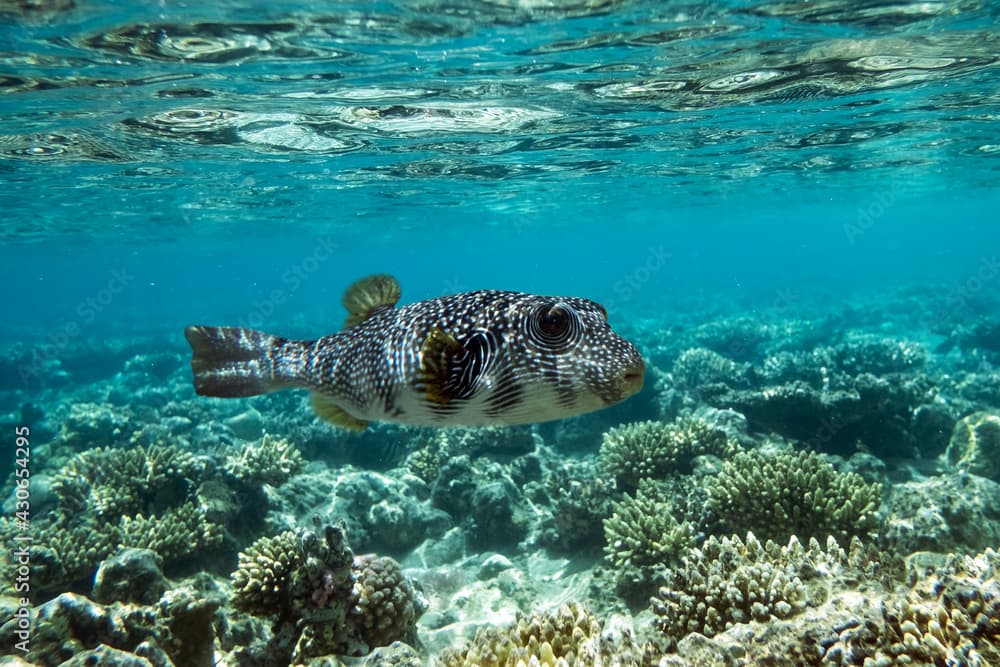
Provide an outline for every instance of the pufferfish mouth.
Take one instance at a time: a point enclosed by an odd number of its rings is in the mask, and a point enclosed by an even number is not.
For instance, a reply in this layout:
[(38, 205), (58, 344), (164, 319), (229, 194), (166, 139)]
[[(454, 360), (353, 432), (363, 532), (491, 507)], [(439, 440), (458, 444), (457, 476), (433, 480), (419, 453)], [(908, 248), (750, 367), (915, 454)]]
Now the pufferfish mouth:
[(642, 388), (644, 383), (645, 367), (644, 362), (640, 361), (636, 364), (630, 365), (622, 371), (607, 389), (602, 398), (607, 406), (616, 404), (639, 392)]
[(631, 369), (625, 372), (623, 379), (623, 390), (627, 396), (637, 393), (643, 388), (645, 369), (643, 368)]

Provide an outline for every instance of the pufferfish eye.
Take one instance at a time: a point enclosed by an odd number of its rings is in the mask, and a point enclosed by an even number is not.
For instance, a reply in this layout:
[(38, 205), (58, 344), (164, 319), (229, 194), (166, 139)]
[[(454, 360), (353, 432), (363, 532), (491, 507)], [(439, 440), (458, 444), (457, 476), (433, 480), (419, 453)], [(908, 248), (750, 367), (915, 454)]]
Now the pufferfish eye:
[(538, 343), (551, 349), (568, 347), (577, 341), (582, 334), (582, 326), (576, 312), (568, 305), (561, 303), (543, 305), (535, 311), (529, 321), (528, 326), (531, 337)]
[(548, 337), (557, 338), (565, 333), (569, 326), (570, 320), (570, 314), (561, 306), (557, 305), (548, 309), (542, 313), (540, 324), (540, 329), (542, 333)]

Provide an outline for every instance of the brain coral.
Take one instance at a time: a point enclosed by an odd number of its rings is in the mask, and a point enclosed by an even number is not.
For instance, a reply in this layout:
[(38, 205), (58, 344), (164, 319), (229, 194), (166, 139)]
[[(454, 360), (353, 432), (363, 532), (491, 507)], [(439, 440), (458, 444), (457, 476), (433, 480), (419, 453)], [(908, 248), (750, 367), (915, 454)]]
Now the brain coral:
[(725, 432), (697, 419), (682, 418), (670, 423), (647, 421), (612, 428), (604, 434), (599, 454), (599, 463), (602, 470), (615, 478), (623, 488), (636, 489), (640, 480), (646, 478), (661, 478), (668, 474), (689, 472), (692, 459), (700, 455), (710, 454), (722, 457), (731, 456), (739, 448)]
[(881, 504), (882, 488), (878, 483), (868, 484), (857, 474), (838, 472), (817, 453), (792, 452), (769, 455), (753, 451), (738, 454), (725, 463), (720, 473), (709, 483), (707, 508), (715, 517), (722, 533), (750, 531), (764, 540), (786, 541), (793, 534), (801, 539), (834, 537), (843, 541), (854, 535), (866, 535), (878, 528), (878, 511)]

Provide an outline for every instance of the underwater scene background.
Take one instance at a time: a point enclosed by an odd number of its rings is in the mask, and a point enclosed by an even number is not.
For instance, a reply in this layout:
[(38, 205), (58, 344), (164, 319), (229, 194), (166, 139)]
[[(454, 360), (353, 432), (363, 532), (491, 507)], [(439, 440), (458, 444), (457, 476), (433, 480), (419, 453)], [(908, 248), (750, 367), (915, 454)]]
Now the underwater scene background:
[[(101, 2), (0, 0), (0, 349), (3, 496), (0, 664), (77, 666), (590, 665), (1000, 665), (1000, 190), (998, 2), (656, 2), (617, 0), (420, 0), (412, 2)], [(605, 305), (614, 329), (641, 349), (647, 368), (643, 391), (617, 406), (578, 417), (524, 427), (432, 429), (377, 424), (356, 435), (315, 418), (302, 391), (229, 401), (195, 396), (184, 329), (189, 323), (244, 326), (308, 340), (342, 327), (341, 293), (354, 279), (389, 272), (401, 281), (404, 303), (483, 287), (586, 297)]]

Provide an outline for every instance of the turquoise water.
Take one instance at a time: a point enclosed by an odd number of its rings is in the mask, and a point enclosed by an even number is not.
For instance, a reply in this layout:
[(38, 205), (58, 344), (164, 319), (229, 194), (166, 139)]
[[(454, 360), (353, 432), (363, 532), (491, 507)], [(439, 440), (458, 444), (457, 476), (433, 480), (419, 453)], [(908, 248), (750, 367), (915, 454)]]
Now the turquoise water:
[(670, 252), (660, 282), (641, 291), (653, 308), (670, 295), (704, 289), (739, 294), (791, 284), (842, 289), (916, 280), (955, 280), (996, 240), (997, 168), (997, 5), (838, 3), (475, 3), (291, 3), (135, 4), (4, 4), (2, 103), (3, 297), (11, 309), (2, 330), (23, 335), (68, 315), (79, 302), (99, 292), (117, 268), (136, 277), (92, 323), (94, 330), (172, 326), (194, 317), (232, 318), (282, 284), (280, 273), (306, 260), (322, 236), (338, 247), (268, 319), (276, 325), (296, 313), (324, 316), (344, 284), (367, 271), (394, 271), (413, 299), (482, 286), (587, 294), (604, 301), (654, 247)]
[[(749, 413), (749, 439), (805, 449), (812, 441), (791, 427), (756, 417), (739, 399), (670, 388), (682, 351), (701, 346), (755, 367), (762, 385), (781, 354), (885, 339), (918, 345), (928, 356), (919, 373), (935, 388), (893, 416), (913, 420), (902, 445), (880, 447), (883, 432), (867, 423), (825, 452), (843, 457), (871, 452), (889, 462), (886, 487), (953, 473), (941, 458), (954, 425), (969, 414), (998, 410), (1000, 259), (1000, 2), (718, 2), (431, 0), (408, 2), (0, 2), (0, 350), (0, 424), (33, 426), (37, 474), (50, 477), (74, 455), (101, 446), (128, 448), (153, 436), (124, 437), (179, 415), (204, 427), (178, 436), (184, 448), (222, 453), (241, 444), (219, 424), (251, 408), (263, 415), (265, 431), (292, 439), (332, 481), (346, 464), (385, 471), (418, 446), (417, 436), (379, 427), (356, 441), (316, 423), (298, 397), (216, 401), (193, 396), (183, 329), (191, 323), (246, 326), (305, 339), (334, 332), (342, 323), (341, 293), (355, 278), (391, 272), (402, 285), (404, 303), (480, 288), (584, 296), (607, 306), (614, 328), (638, 344), (650, 368), (643, 394), (580, 425), (586, 445), (573, 444), (559, 424), (536, 428), (547, 475), (562, 455), (594, 458), (607, 429), (646, 418), (667, 421), (708, 407)], [(258, 537), (336, 515), (313, 506), (228, 538), (224, 549), (165, 573), (176, 582), (200, 568), (224, 582), (239, 553)], [(130, 411), (131, 427), (90, 432), (69, 416), (75, 404)], [(543, 530), (535, 526), (495, 550), (525, 569)], [(735, 327), (734, 320), (760, 327), (761, 341), (712, 344), (708, 326)], [(918, 407), (932, 405), (943, 415), (932, 445), (916, 431)], [(426, 657), (463, 634), (442, 635), (440, 626), (419, 626)], [(43, 589), (36, 604), (64, 591), (90, 593), (88, 575)], [(966, 553), (1000, 545), (987, 539), (946, 542), (943, 552)], [(479, 538), (451, 507), (449, 525), (467, 531), (470, 559)], [(392, 444), (360, 462), (349, 453), (384, 439)], [(860, 370), (901, 387), (898, 375), (861, 364)], [(518, 597), (525, 613), (552, 592)], [(391, 554), (412, 569), (410, 545)], [(449, 605), (430, 595), (431, 615)], [(897, 536), (900, 557), (916, 549)], [(232, 637), (215, 646), (231, 652)]]

